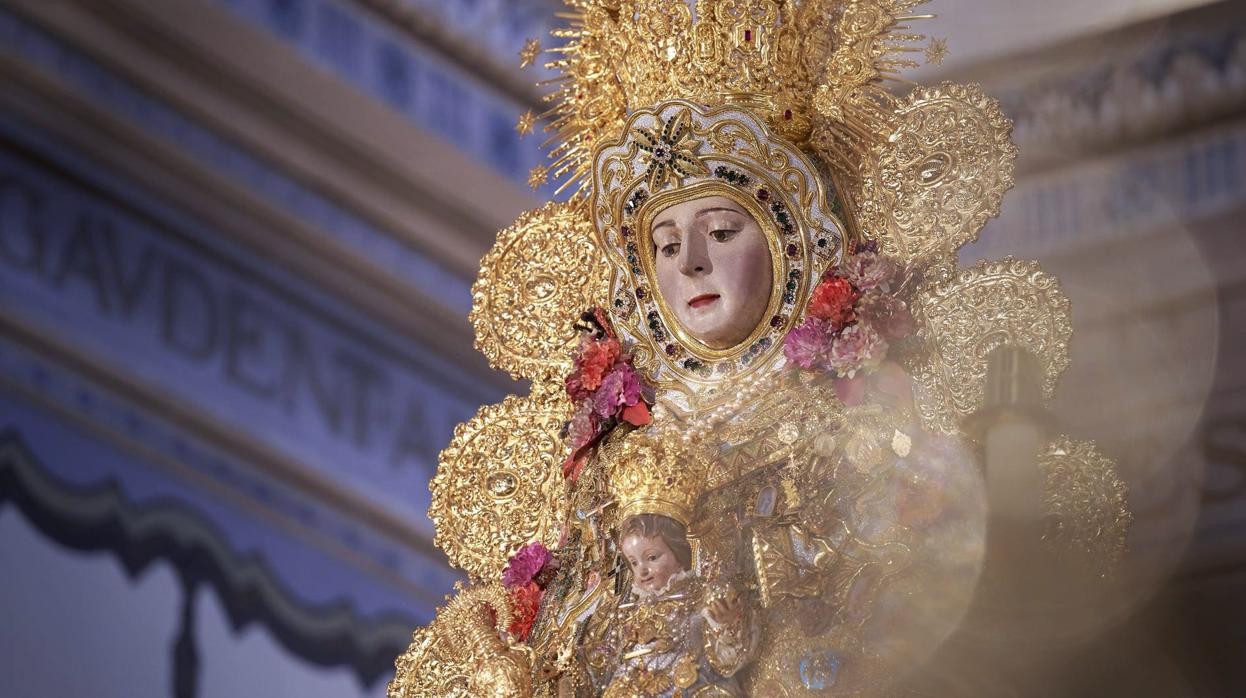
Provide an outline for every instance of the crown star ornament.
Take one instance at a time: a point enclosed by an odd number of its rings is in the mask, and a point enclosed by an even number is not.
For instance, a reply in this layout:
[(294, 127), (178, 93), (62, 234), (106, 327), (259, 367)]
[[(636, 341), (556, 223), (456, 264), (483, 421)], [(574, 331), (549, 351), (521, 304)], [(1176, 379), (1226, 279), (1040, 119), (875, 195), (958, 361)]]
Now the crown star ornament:
[(530, 109), (520, 116), (516, 124), (515, 129), (521, 138), (531, 133), (534, 129), (536, 118), (535, 114)]
[(528, 38), (519, 53), (520, 61), (520, 68), (526, 68), (534, 62), (543, 50), (539, 40), (534, 38)]

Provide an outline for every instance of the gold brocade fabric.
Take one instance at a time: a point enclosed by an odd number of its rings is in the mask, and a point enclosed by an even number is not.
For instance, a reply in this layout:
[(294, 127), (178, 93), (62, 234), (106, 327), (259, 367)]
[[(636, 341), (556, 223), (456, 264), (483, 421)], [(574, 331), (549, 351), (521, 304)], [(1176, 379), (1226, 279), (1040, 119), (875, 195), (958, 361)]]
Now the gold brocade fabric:
[[(689, 534), (695, 538), (696, 571), (710, 583), (730, 581), (745, 590), (746, 606), (755, 610), (758, 638), (756, 650), (734, 677), (744, 695), (784, 696), (868, 693), (918, 665), (957, 624), (974, 588), (983, 550), (985, 507), (975, 459), (954, 439), (924, 435), (903, 408), (876, 402), (845, 409), (827, 385), (792, 383), (772, 393), (765, 403), (788, 408), (750, 410), (722, 430), (713, 487), (702, 495)], [(607, 527), (608, 517), (592, 512), (600, 494), (586, 494), (604, 478), (623, 441), (639, 436), (634, 432), (605, 445), (577, 487), (576, 530), (563, 554), (576, 561), (556, 582), (531, 643), (536, 650), (536, 695), (557, 695), (559, 681), (577, 686), (575, 695), (598, 695), (608, 685), (595, 678), (606, 666), (600, 650), (625, 622), (610, 623), (631, 583), (624, 567), (593, 563), (618, 559), (611, 541), (595, 533)], [(669, 680), (660, 691), (627, 695), (672, 695)]]

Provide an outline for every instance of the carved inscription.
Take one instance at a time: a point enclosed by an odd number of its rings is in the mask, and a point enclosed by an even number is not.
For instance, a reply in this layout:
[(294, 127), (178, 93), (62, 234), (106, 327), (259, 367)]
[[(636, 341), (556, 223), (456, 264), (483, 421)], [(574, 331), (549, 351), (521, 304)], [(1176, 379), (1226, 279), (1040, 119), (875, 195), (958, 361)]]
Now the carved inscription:
[(262, 267), (248, 268), (182, 235), (104, 200), (38, 177), (25, 177), (3, 166), (0, 177), (0, 309), (50, 330), (81, 350), (117, 362), (188, 403), (204, 409), (263, 416), (251, 426), (277, 445), (297, 434), (328, 439), (335, 455), (356, 453), (357, 461), (329, 464), (343, 470), (373, 469), (375, 475), (416, 465), (430, 473), (439, 450), (448, 441), (453, 423), (469, 417), (475, 404), (488, 398), (435, 378), (448, 371), (418, 365), (320, 308), (314, 298), (301, 296), (263, 278), (275, 272)]

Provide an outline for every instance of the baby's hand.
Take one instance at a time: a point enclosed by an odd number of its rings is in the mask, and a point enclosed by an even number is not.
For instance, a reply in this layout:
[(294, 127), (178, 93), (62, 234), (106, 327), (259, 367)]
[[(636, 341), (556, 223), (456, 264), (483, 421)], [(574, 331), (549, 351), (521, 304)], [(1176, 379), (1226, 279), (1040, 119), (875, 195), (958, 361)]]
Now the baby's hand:
[(729, 590), (710, 601), (707, 608), (708, 614), (715, 624), (722, 626), (736, 623), (742, 617), (742, 606), (740, 596), (735, 590)]

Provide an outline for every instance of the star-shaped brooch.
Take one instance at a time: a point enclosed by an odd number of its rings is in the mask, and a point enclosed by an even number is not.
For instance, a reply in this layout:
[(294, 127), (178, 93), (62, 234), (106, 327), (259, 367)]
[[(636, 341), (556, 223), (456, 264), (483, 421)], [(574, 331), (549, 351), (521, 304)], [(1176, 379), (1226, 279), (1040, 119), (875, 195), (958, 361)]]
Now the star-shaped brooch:
[(638, 148), (649, 154), (645, 175), (650, 191), (655, 191), (665, 185), (673, 176), (677, 183), (685, 177), (708, 174), (708, 170), (694, 151), (700, 147), (701, 142), (690, 137), (691, 131), (691, 119), (689, 110), (685, 108), (671, 116), (658, 130), (636, 126), (630, 135)]

